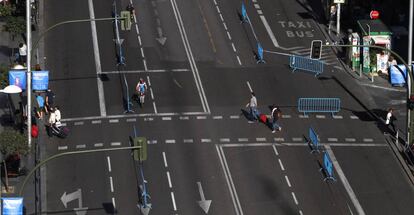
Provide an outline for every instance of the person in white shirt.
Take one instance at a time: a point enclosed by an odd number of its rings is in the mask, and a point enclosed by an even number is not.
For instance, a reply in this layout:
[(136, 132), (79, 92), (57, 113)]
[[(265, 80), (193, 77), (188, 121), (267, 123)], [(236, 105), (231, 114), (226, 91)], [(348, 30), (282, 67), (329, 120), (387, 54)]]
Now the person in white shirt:
[(24, 43), (20, 43), (19, 46), (19, 64), (24, 65), (26, 64), (27, 56), (27, 47)]
[(60, 122), (61, 118), (61, 113), (59, 107), (60, 106), (57, 106), (54, 108), (54, 112), (56, 116), (56, 122)]
[(253, 92), (251, 92), (251, 97), (249, 103), (245, 106), (248, 107), (249, 107), (250, 111), (250, 115), (255, 119), (253, 120), (258, 120), (258, 116), (259, 114), (257, 108), (257, 98), (255, 97), (255, 93)]
[(387, 113), (386, 118), (385, 124), (386, 124), (388, 129), (391, 130), (390, 128), (390, 124), (392, 127), (395, 134), (397, 132), (395, 127), (394, 123), (393, 108), (389, 108)]

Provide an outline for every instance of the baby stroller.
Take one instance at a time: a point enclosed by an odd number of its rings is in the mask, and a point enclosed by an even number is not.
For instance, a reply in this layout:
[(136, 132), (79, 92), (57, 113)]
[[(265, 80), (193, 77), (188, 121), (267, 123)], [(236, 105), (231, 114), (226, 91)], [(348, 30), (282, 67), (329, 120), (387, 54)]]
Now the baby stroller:
[(60, 121), (57, 121), (55, 124), (50, 127), (50, 130), (51, 134), (63, 139), (67, 137), (69, 133), (69, 129), (65, 126), (62, 125)]

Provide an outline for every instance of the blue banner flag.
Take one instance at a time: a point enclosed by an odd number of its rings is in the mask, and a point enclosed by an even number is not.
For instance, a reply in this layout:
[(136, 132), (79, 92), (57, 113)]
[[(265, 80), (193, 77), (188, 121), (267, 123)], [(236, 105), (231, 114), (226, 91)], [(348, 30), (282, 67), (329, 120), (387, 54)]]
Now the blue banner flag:
[(331, 160), (327, 152), (324, 152), (323, 161), (326, 172), (328, 175), (328, 177), (333, 178), (333, 165)]
[(257, 43), (258, 55), (258, 60), (259, 62), (263, 62), (263, 49), (261, 45), (259, 44), (261, 43)]
[(242, 20), (245, 21), (249, 20), (247, 18), (247, 13), (244, 3), (242, 3), (241, 12), (242, 16)]
[(2, 198), (2, 214), (5, 215), (23, 215), (23, 198)]
[(27, 78), (26, 77), (26, 71), (22, 71), (13, 70), (9, 71), (9, 85), (14, 85), (19, 87), (23, 90), (27, 89), (26, 88)]
[[(390, 67), (390, 81), (393, 86), (404, 86), (406, 82), (407, 72), (407, 71), (406, 67), (402, 64), (398, 65), (394, 65)], [(402, 74), (401, 72), (402, 70)]]
[(316, 133), (313, 129), (314, 128), (309, 128), (309, 135), (310, 141), (312, 145), (312, 152), (317, 151), (315, 152), (319, 152), (319, 142), (318, 137)]
[(32, 74), (32, 86), (33, 90), (38, 91), (45, 91), (48, 89), (49, 73), (48, 71), (33, 71)]

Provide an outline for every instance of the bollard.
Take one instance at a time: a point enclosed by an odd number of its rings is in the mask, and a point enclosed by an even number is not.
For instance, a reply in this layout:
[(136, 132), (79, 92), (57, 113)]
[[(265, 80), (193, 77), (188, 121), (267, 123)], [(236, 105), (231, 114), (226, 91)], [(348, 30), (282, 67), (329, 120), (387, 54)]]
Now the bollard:
[(362, 64), (360, 64), (359, 75), (361, 78), (362, 76)]

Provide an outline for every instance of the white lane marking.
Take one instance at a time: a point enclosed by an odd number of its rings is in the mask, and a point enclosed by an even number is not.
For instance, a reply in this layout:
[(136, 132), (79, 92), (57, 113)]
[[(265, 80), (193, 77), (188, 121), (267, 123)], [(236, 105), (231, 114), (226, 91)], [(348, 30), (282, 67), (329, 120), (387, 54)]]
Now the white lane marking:
[(292, 140), (296, 142), (303, 141), (303, 138), (301, 137), (293, 137)]
[(336, 119), (343, 119), (343, 116), (339, 115), (334, 115), (333, 118)]
[(288, 187), (291, 187), (291, 184), (289, 179), (287, 175), (285, 175), (285, 179), (287, 183)]
[(280, 165), (282, 171), (285, 171), (283, 164), (281, 160), (282, 159), (278, 159), (278, 161)]
[(111, 119), (110, 118), (109, 123), (118, 123), (119, 121), (119, 119)]
[(151, 83), (150, 78), (151, 77), (147, 76), (147, 82), (149, 87), (151, 87)]
[(247, 142), (248, 140), (248, 138), (238, 138), (238, 141), (241, 142)]
[(68, 146), (58, 146), (58, 150), (67, 150), (68, 148)]
[(86, 145), (84, 144), (79, 144), (81, 145), (76, 145), (76, 149), (86, 148)]
[(175, 201), (174, 193), (172, 191), (171, 193), (171, 197), (173, 205), (173, 206), (174, 211), (177, 211), (177, 209)]
[[(293, 147), (297, 147), (308, 146), (308, 144), (306, 143), (224, 143), (220, 145), (223, 147), (248, 147), (267, 146), (271, 146), (273, 145), (278, 146)], [(348, 147), (386, 147), (389, 145), (385, 144), (363, 143), (321, 143), (321, 145), (339, 146)]]
[(354, 142), (357, 140), (354, 138), (345, 138), (345, 141), (348, 142)]
[(298, 202), (294, 192), (291, 192), (293, 198), (296, 205), (298, 205)]
[(232, 40), (230, 33), (227, 31), (227, 35), (229, 40)]
[(299, 210), (299, 214), (302, 215), (303, 215), (303, 214), (302, 210)]
[(259, 142), (265, 142), (266, 140), (267, 139), (263, 137), (260, 137), (256, 138), (256, 141)]
[(223, 18), (222, 14), (219, 14), (221, 21), (224, 22), (224, 18)]
[(240, 66), (242, 65), (241, 61), (238, 55), (236, 57)]
[(254, 4), (255, 9), (260, 9), (260, 5), (258, 4)]
[(128, 122), (136, 122), (136, 118), (130, 118), (125, 120)]
[(62, 126), (67, 126), (67, 124), (65, 123), (61, 123)]
[(263, 15), (260, 15), (261, 20), (265, 27), (268, 34), (272, 41), (273, 45), (277, 48), (279, 47), (279, 45), (275, 37), (275, 36), (272, 31), (266, 19)]
[(216, 9), (219, 14), (221, 13), (221, 12), (218, 5), (216, 5)]
[(323, 119), (327, 118), (326, 117), (325, 115), (316, 115), (316, 118)]
[(110, 187), (112, 194), (114, 191), (114, 189), (112, 176), (109, 177), (110, 181)]
[(373, 142), (373, 139), (371, 138), (363, 138), (363, 142)]
[(211, 139), (201, 139), (201, 142), (204, 143), (210, 143), (211, 141)]
[(166, 157), (166, 153), (164, 152), (162, 152), (164, 163), (164, 165), (167, 169), (168, 165)]
[(108, 155), (107, 158), (108, 171), (111, 172), (111, 163), (110, 158)]
[(96, 143), (95, 142), (94, 147), (103, 147), (104, 144), (102, 143)]
[(157, 144), (157, 140), (148, 140), (147, 143), (150, 144)]
[(217, 119), (215, 120), (219, 119), (223, 119), (223, 116), (213, 116), (213, 119)]
[(74, 123), (75, 127), (77, 125), (83, 125), (85, 123), (82, 121), (78, 122), (76, 122)]
[[(100, 54), (97, 36), (96, 24), (95, 20), (90, 22), (91, 27), (92, 35), (93, 48), (94, 52), (95, 65), (97, 77), (98, 96), (99, 100), (100, 114), (102, 116), (106, 116), (105, 98), (104, 94), (103, 85), (102, 81), (99, 76), (100, 75), (102, 71), (100, 59)], [(93, 0), (88, 0), (88, 4), (89, 12), (90, 19), (95, 19)]]
[(336, 138), (328, 138), (328, 141), (333, 142), (337, 142), (339, 140)]
[(350, 118), (353, 119), (360, 119), (356, 116), (354, 115), (351, 115)]
[(145, 116), (144, 121), (153, 121), (155, 119), (151, 117), (146, 117)]
[(272, 147), (277, 157), (279, 154), (275, 145), (272, 145)]
[(84, 117), (68, 118), (60, 120), (63, 122), (75, 121), (86, 120), (105, 119), (123, 118), (138, 117), (153, 117), (158, 116), (156, 117), (165, 116), (172, 116), (189, 115), (193, 116), (194, 115), (198, 115), (209, 114), (205, 112), (183, 112), (177, 113), (179, 112), (174, 112), (172, 113), (152, 113), (132, 114), (115, 115), (105, 116), (96, 116)]
[(179, 119), (182, 120), (189, 120), (189, 117), (187, 116), (180, 116)]
[(154, 113), (157, 114), (157, 110), (155, 102), (153, 102)]
[(175, 143), (175, 139), (169, 139), (165, 140), (165, 143), (168, 143), (166, 144), (171, 143)]
[(339, 177), (343, 184), (345, 188), (359, 215), (365, 215), (365, 213), (351, 186), (348, 181), (337, 160), (330, 146), (328, 145), (324, 145), (325, 149), (327, 152)]
[(231, 114), (230, 119), (239, 119), (241, 117), (238, 115), (232, 115)]
[(283, 138), (277, 137), (279, 138), (274, 138), (274, 141), (279, 142), (283, 142), (286, 140)]
[(114, 146), (120, 146), (121, 144), (121, 142), (111, 142), (111, 144), (109, 145)]
[(154, 94), (152, 88), (150, 88), (150, 91), (151, 99), (154, 100)]
[(196, 119), (207, 119), (207, 117), (205, 116), (197, 116)]
[(171, 120), (173, 118), (169, 117), (162, 117), (162, 120)]
[(291, 115), (282, 115), (282, 118), (291, 118)]
[(112, 199), (113, 208), (116, 208), (115, 199), (113, 196)]
[(216, 0), (213, 0), (215, 5), (217, 5), (217, 4)]
[(228, 138), (220, 138), (220, 140), (218, 141), (223, 142), (230, 142), (230, 139)]
[(90, 123), (95, 124), (99, 124), (103, 121), (99, 120), (94, 120)]
[(193, 143), (193, 139), (184, 139), (183, 142), (186, 143)]
[(252, 88), (248, 80), (247, 82), (246, 82), (248, 87), (251, 93), (252, 92), (253, 92)]
[[(226, 23), (223, 22), (224, 27), (228, 35), (229, 37), (229, 35)], [(228, 38), (231, 40), (231, 37)]]
[(299, 115), (299, 118), (309, 118), (309, 115)]
[(262, 10), (257, 10), (258, 14), (261, 15), (263, 14)]
[(166, 172), (168, 180), (169, 188), (172, 188), (172, 184), (169, 171), (167, 171), (167, 174)]
[(236, 52), (237, 52), (236, 47), (235, 49), (234, 43), (231, 43), (233, 51)]

